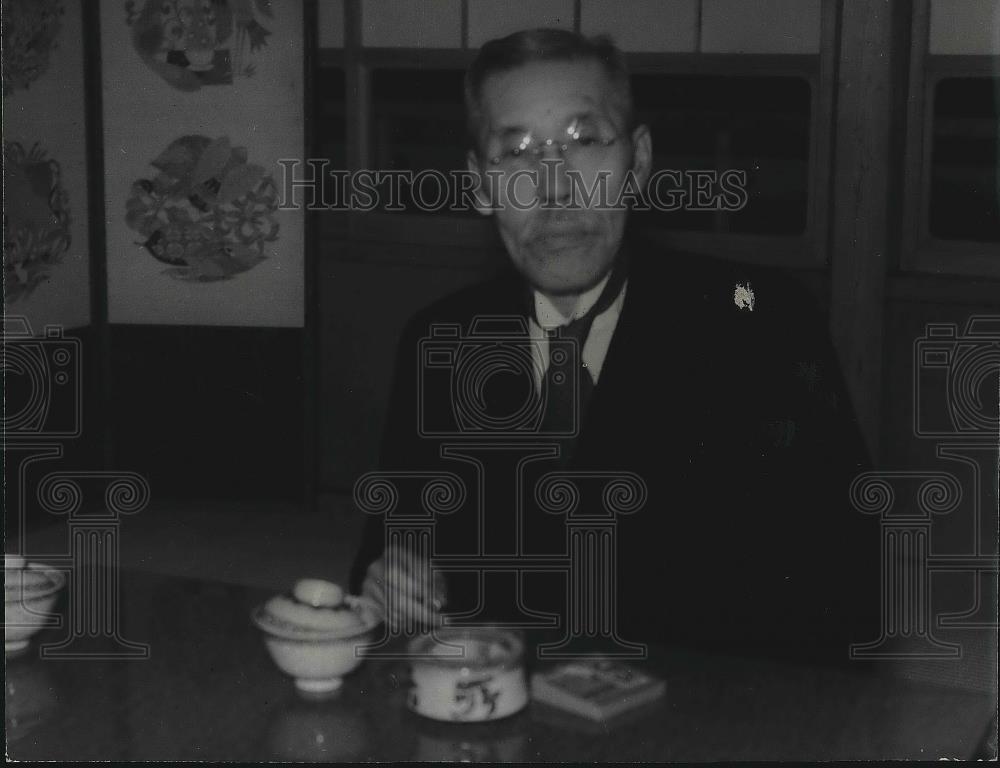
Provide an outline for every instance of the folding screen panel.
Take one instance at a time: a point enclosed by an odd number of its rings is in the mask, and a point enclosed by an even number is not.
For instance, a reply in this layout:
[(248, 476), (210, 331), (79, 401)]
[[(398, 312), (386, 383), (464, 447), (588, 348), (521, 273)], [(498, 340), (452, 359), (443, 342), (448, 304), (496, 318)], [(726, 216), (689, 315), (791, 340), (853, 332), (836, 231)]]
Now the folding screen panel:
[(109, 322), (114, 323), (255, 326), (303, 326), (304, 313), (304, 212), (279, 209), (283, 180), (280, 159), (302, 159), (304, 150), (303, 3), (266, 0), (101, 0), (101, 30)]
[(3, 86), (4, 268), (4, 299), (7, 316), (22, 316), (37, 335), (46, 325), (79, 326), (90, 323), (89, 235), (83, 49), (81, 0), (5, 0), (3, 4)]

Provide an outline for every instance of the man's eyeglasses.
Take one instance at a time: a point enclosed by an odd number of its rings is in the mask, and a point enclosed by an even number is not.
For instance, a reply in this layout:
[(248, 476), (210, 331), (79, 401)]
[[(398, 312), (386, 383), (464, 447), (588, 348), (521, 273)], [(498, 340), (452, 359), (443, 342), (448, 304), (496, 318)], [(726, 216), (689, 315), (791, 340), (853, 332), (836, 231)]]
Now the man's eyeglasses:
[(511, 171), (534, 168), (545, 156), (548, 151), (552, 150), (563, 160), (571, 164), (584, 163), (589, 164), (602, 159), (606, 150), (618, 141), (619, 136), (603, 133), (594, 127), (586, 126), (575, 121), (568, 126), (562, 139), (537, 139), (529, 132), (510, 140), (502, 146), (500, 152), (490, 158), (491, 165), (507, 171)]

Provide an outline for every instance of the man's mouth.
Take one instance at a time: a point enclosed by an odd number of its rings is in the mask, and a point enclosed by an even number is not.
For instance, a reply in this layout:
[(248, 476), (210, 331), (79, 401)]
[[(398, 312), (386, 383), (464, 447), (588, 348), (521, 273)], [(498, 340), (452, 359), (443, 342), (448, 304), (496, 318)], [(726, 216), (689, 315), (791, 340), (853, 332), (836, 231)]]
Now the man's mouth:
[(590, 239), (591, 233), (585, 230), (573, 229), (555, 229), (543, 232), (535, 236), (533, 239), (534, 244), (550, 248), (560, 248), (577, 246)]

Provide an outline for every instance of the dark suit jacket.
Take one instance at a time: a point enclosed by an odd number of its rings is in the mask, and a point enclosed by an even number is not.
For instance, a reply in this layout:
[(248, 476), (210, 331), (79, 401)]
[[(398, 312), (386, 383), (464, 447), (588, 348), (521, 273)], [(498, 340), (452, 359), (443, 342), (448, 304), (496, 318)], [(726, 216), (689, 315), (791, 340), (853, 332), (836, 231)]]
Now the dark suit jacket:
[[(871, 641), (878, 601), (878, 529), (849, 506), (848, 489), (852, 476), (868, 467), (868, 457), (824, 322), (799, 284), (781, 271), (634, 246), (626, 300), (569, 466), (574, 471), (637, 473), (649, 491), (643, 510), (616, 518), (619, 631), (624, 638), (766, 653), (845, 659), (849, 641)], [(449, 420), (456, 394), (427, 373), (420, 346), (433, 324), (455, 323), (467, 337), (475, 316), (524, 315), (525, 287), (513, 271), (435, 303), (408, 323), (400, 343), (382, 456), (383, 470), (444, 470), (460, 474), (471, 490), (479, 481), (474, 464), (440, 456), (443, 445), (457, 441), (418, 435), (418, 425)], [(495, 481), (481, 500), (473, 492), (462, 509), (439, 518), (435, 555), (468, 550), (476, 541), (478, 506), (484, 506), (485, 549), (494, 554), (512, 551), (516, 534), (512, 511), (515, 492), (524, 500), (524, 548), (542, 554), (565, 549), (565, 517), (543, 513), (534, 502), (531, 484), (556, 463), (531, 463), (519, 488), (514, 481), (516, 461), (501, 450), (477, 454)], [(536, 575), (526, 581), (523, 603), (533, 610), (562, 610), (565, 586), (558, 575)], [(352, 588), (359, 589), (367, 565), (382, 552), (384, 537), (381, 519), (370, 518), (352, 576)], [(451, 576), (452, 606), (475, 601), (475, 581)], [(752, 310), (738, 307), (733, 296), (737, 283), (750, 285), (756, 299)], [(511, 602), (493, 594), (486, 614), (506, 619)], [(510, 376), (507, 397), (524, 397), (524, 383)], [(496, 593), (515, 588), (506, 577), (497, 576)]]

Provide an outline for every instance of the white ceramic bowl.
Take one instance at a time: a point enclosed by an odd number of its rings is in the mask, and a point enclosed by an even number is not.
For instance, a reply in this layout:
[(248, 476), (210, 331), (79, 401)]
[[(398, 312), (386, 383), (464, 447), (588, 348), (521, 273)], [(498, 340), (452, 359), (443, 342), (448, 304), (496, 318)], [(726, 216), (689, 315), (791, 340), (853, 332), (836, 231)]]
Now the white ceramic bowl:
[(497, 628), (445, 628), (436, 630), (434, 634), (417, 638), (409, 644), (409, 650), (413, 657), (411, 663), (411, 686), (408, 707), (416, 713), (432, 719), (453, 722), (480, 722), (502, 719), (518, 712), (528, 704), (528, 691), (523, 662), (523, 641), (513, 632)]
[(265, 644), (276, 665), (284, 672), (292, 677), (298, 690), (306, 694), (321, 695), (335, 691), (342, 685), (343, 677), (357, 668), (363, 660), (363, 646), (373, 641), (373, 631), (380, 621), (376, 605), (365, 597), (346, 596), (343, 603), (353, 610), (360, 620), (356, 626), (341, 629), (310, 627), (273, 614), (266, 602), (260, 605), (252, 612), (252, 620), (263, 633)]
[(30, 637), (45, 627), (52, 626), (52, 612), (60, 592), (65, 587), (66, 579), (62, 571), (37, 563), (28, 564), (25, 568), (23, 559), (6, 557), (5, 562), (5, 607), (4, 620), (5, 654), (12, 654), (21, 651), (27, 647)]

